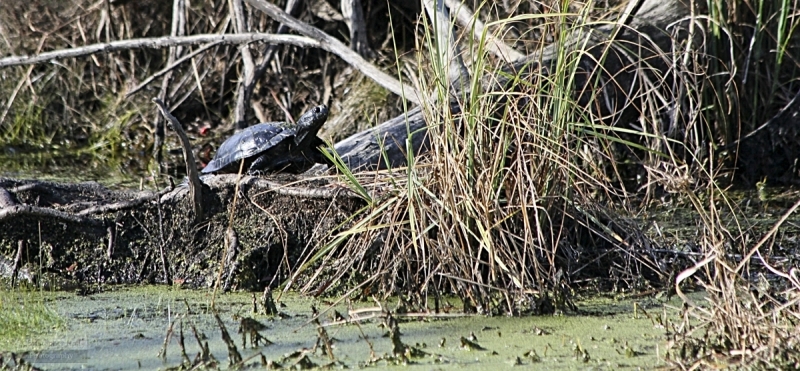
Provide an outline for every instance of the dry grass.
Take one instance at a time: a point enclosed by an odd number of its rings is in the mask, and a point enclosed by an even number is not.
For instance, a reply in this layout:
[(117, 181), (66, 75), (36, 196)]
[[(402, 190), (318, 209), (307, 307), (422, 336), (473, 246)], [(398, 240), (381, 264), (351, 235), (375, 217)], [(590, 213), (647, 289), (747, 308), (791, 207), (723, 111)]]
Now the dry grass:
[[(646, 156), (664, 158), (655, 151), (628, 138), (652, 138), (656, 135), (613, 127), (599, 110), (585, 109), (573, 92), (585, 88), (574, 76), (587, 73), (584, 62), (597, 59), (596, 52), (609, 49), (602, 46), (586, 52), (567, 42), (568, 34), (581, 32), (589, 21), (587, 10), (575, 14), (557, 13), (533, 16), (548, 28), (562, 31), (548, 75), (538, 77), (521, 74), (499, 91), (485, 91), (482, 76), (507, 76), (509, 71), (501, 71), (478, 43), (464, 58), (472, 63), (471, 95), (461, 97), (462, 112), (454, 115), (446, 103), (423, 107), (427, 121), (439, 123), (428, 128), (431, 142), (430, 154), (420, 158), (409, 157), (411, 167), (369, 174), (347, 175), (346, 181), (370, 203), (350, 229), (334, 237), (330, 243), (308, 259), (302, 271), (314, 263), (319, 267), (301, 289), (312, 292), (321, 287), (353, 287), (347, 278), (364, 271), (357, 280), (361, 293), (402, 294), (424, 309), (435, 307), (439, 295), (456, 293), (464, 300), (466, 309), (489, 313), (540, 313), (570, 309), (573, 281), (593, 281), (598, 287), (630, 289), (658, 285), (669, 275), (636, 226), (619, 220), (618, 215), (625, 207), (605, 208), (600, 204), (612, 200), (624, 205), (637, 193), (625, 190), (619, 163), (615, 150), (620, 146), (635, 147)], [(439, 83), (447, 73), (436, 71), (435, 55), (421, 53), (418, 65), (434, 70), (433, 77), (419, 72), (421, 91), (438, 91), (441, 103), (446, 95)], [(644, 93), (634, 99), (656, 99)]]
[[(431, 152), (427, 157), (410, 158), (416, 166), (350, 177), (348, 181), (371, 201), (350, 229), (338, 235), (309, 261), (319, 263), (302, 289), (349, 287), (348, 294), (400, 294), (419, 307), (436, 309), (439, 295), (454, 293), (464, 299), (466, 309), (489, 313), (541, 313), (570, 308), (570, 288), (585, 286), (631, 290), (676, 285), (699, 287), (707, 291), (707, 303), (694, 303), (686, 297), (685, 321), (669, 329), (672, 342), (667, 355), (676, 367), (697, 368), (734, 364), (781, 369), (798, 367), (798, 277), (788, 258), (773, 255), (779, 224), (767, 235), (750, 228), (738, 205), (726, 197), (736, 158), (719, 149), (765, 120), (754, 118), (740, 129), (743, 111), (774, 112), (792, 97), (785, 93), (781, 102), (759, 90), (746, 94), (741, 89), (754, 83), (778, 92), (792, 89), (773, 81), (770, 76), (796, 76), (797, 62), (788, 62), (797, 39), (792, 36), (795, 23), (783, 24), (763, 13), (764, 28), (749, 36), (773, 39), (757, 52), (739, 31), (747, 25), (730, 21), (735, 13), (693, 18), (674, 28), (674, 42), (667, 53), (651, 48), (652, 57), (627, 65), (641, 81), (626, 97), (638, 108), (638, 124), (622, 127), (623, 119), (588, 107), (573, 91), (603, 91), (603, 78), (582, 86), (573, 77), (587, 70), (580, 62), (598, 55), (561, 45), (549, 75), (531, 79), (519, 78), (504, 91), (482, 92), (478, 78), (472, 82), (472, 95), (462, 98), (463, 113), (453, 116), (446, 104), (424, 107), (427, 121), (442, 123), (430, 128)], [(664, 201), (693, 207), (699, 221), (694, 253), (688, 254), (639, 230), (642, 226), (624, 221), (645, 206)], [(570, 16), (548, 13), (545, 24), (565, 35), (590, 22), (584, 10)], [(473, 75), (497, 75), (498, 69), (478, 46), (467, 52)], [(446, 74), (440, 71), (418, 81), (423, 91), (438, 91)], [(605, 44), (602, 58), (625, 54), (625, 49)], [(431, 66), (435, 55), (421, 54), (420, 66)], [(797, 13), (788, 3), (769, 14)], [(796, 218), (794, 209), (788, 209), (785, 218)], [(661, 64), (667, 64), (666, 74), (657, 72)], [(746, 68), (751, 82), (741, 81)], [(597, 102), (601, 97), (591, 94), (588, 102)]]
[[(800, 285), (795, 264), (783, 254), (796, 254), (797, 244), (781, 236), (796, 215), (800, 201), (783, 211), (782, 217), (767, 232), (752, 228), (749, 219), (722, 187), (731, 179), (730, 165), (712, 156), (704, 159), (698, 154), (706, 145), (712, 153), (715, 147), (696, 139), (685, 141), (699, 167), (697, 172), (663, 172), (658, 182), (672, 185), (680, 197), (689, 201), (700, 219), (698, 243), (703, 258), (676, 278), (677, 289), (691, 283), (703, 288), (707, 296), (704, 303), (693, 302), (681, 294), (686, 302), (684, 320), (672, 330), (668, 357), (677, 367), (697, 369), (730, 365), (770, 369), (797, 369), (800, 365), (800, 354), (797, 350), (800, 336)], [(728, 142), (749, 133), (768, 120), (762, 112), (773, 112), (788, 102), (800, 64), (790, 54), (800, 46), (795, 31), (797, 21), (784, 16), (798, 13), (797, 5), (786, 2), (733, 2), (709, 1), (711, 19), (697, 19), (697, 25), (708, 31), (701, 46), (710, 54), (695, 52), (688, 56), (694, 63), (679, 65), (682, 86), (699, 88), (694, 95), (687, 94), (683, 107), (714, 107), (698, 113), (698, 119), (685, 134), (686, 138), (704, 138), (694, 133), (705, 131)], [(779, 158), (792, 150), (782, 140), (764, 139), (781, 131), (790, 138), (793, 132), (784, 130), (787, 123), (776, 124), (742, 144), (740, 163), (750, 165), (740, 176), (753, 182), (753, 156), (759, 156), (752, 149), (761, 145), (783, 149), (767, 156)], [(772, 161), (763, 160), (760, 176), (773, 177)], [(783, 167), (778, 173), (797, 171)]]

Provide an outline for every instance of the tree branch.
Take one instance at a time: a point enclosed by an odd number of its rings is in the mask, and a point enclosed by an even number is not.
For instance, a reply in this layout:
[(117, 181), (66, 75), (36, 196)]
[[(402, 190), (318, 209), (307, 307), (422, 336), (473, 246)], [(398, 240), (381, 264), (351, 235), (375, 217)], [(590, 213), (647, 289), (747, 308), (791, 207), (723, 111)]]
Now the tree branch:
[[(248, 44), (243, 44), (238, 48), (242, 56), (243, 72), (240, 76), (240, 80), (237, 88), (236, 103), (234, 110), (234, 127), (238, 129), (242, 129), (246, 127), (246, 118), (247, 108), (251, 106), (249, 92), (252, 92), (246, 88), (253, 82), (255, 65)], [(237, 34), (246, 33), (247, 29), (243, 8), (242, 0), (231, 0), (231, 5), (235, 29)]]
[(213, 47), (220, 44), (218, 42), (212, 42), (202, 46), (194, 51), (184, 56), (170, 64), (166, 67), (150, 76), (138, 85), (132, 89), (127, 92), (125, 96), (126, 99), (138, 92), (149, 84), (157, 78), (167, 73), (175, 68), (184, 62)]
[(259, 33), (247, 33), (245, 34), (203, 34), (179, 37), (167, 37), (145, 38), (115, 41), (108, 43), (99, 43), (80, 47), (47, 52), (32, 56), (13, 56), (0, 59), (0, 68), (13, 66), (34, 64), (46, 62), (57, 59), (78, 57), (123, 50), (146, 48), (157, 49), (179, 45), (193, 45), (210, 43), (229, 44), (241, 44), (257, 42), (262, 42), (280, 44), (289, 44), (302, 47), (319, 47), (327, 50), (322, 43), (307, 37), (292, 35), (279, 35)]
[[(251, 97), (257, 81), (258, 81), (263, 77), (273, 57), (277, 51), (278, 44), (271, 44), (266, 47), (261, 60), (254, 72), (253, 78), (245, 88), (246, 95)], [(301, 0), (288, 0), (285, 7), (285, 12), (291, 15), (295, 14), (300, 11)], [(281, 23), (274, 34), (285, 34), (289, 31), (289, 27)], [(258, 111), (255, 112), (258, 116)]]
[[(480, 41), (483, 36), (485, 26), (467, 5), (457, 0), (445, 0), (445, 3), (455, 17), (457, 22), (466, 30), (475, 29), (469, 32), (475, 40)], [(524, 57), (525, 55), (507, 45), (501, 40), (497, 38), (491, 33), (487, 31), (485, 43), (487, 50), (491, 52), (495, 55), (507, 61), (515, 61)]]
[[(162, 164), (162, 153), (164, 141), (164, 118), (156, 116), (154, 126), (154, 144), (153, 148), (154, 160), (159, 170), (159, 173), (163, 171)], [(185, 6), (185, 0), (173, 0), (171, 31), (170, 36), (173, 37), (184, 36), (185, 20), (184, 14)], [(169, 89), (173, 74), (171, 69), (163, 75), (161, 87), (158, 98), (163, 101), (170, 102)], [(183, 46), (174, 46), (169, 48), (167, 63), (169, 65), (173, 64), (177, 57), (181, 55), (183, 51)]]
[(171, 123), (173, 129), (176, 133), (181, 141), (189, 183), (190, 195), (193, 202), (193, 209), (195, 213), (194, 222), (199, 222), (204, 218), (202, 191), (202, 182), (200, 181), (195, 160), (191, 148), (191, 143), (180, 123), (169, 111), (164, 102), (157, 98), (153, 98), (153, 102), (158, 106), (160, 113)]
[(290, 27), (296, 31), (304, 35), (319, 41), (322, 48), (335, 54), (383, 87), (400, 96), (416, 104), (420, 104), (425, 97), (413, 87), (403, 84), (396, 79), (382, 71), (364, 59), (357, 53), (338, 40), (327, 34), (321, 30), (305, 24), (283, 12), (280, 8), (264, 0), (246, 0), (249, 4), (263, 12), (275, 20)]

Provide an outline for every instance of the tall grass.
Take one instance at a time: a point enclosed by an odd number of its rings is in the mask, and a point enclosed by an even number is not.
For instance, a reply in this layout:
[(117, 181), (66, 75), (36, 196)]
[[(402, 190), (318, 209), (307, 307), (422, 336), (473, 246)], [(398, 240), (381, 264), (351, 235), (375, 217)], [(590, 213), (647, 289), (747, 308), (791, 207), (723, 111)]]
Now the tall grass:
[[(304, 289), (320, 286), (318, 280), (346, 285), (353, 272), (368, 272), (358, 284), (370, 293), (402, 294), (421, 307), (432, 309), (441, 294), (458, 294), (464, 301), (465, 309), (488, 313), (539, 313), (570, 308), (570, 280), (582, 277), (606, 276), (604, 284), (631, 287), (639, 282), (642, 270), (655, 271), (655, 266), (640, 258), (646, 249), (638, 250), (636, 228), (613, 220), (613, 211), (597, 201), (624, 198), (626, 192), (619, 189), (624, 180), (608, 175), (608, 168), (616, 167), (614, 146), (637, 146), (647, 153), (654, 151), (626, 138), (649, 135), (605, 124), (599, 110), (585, 108), (575, 91), (602, 91), (601, 80), (587, 81), (586, 63), (602, 57), (587, 49), (590, 33), (588, 8), (576, 13), (561, 12), (522, 16), (504, 22), (538, 19), (557, 32), (544, 69), (536, 59), (516, 70), (498, 66), (484, 48), (486, 35), (466, 48), (464, 55), (472, 76), (459, 98), (460, 111), (454, 114), (449, 100), (448, 60), (432, 46), (435, 36), (424, 32), (420, 38), (418, 64), (424, 68), (416, 85), (436, 96), (433, 103), (423, 106), (430, 142), (429, 154), (416, 158), (408, 151), (408, 167), (354, 176), (343, 169), (346, 179), (357, 193), (384, 194), (359, 216), (353, 227), (337, 235), (311, 261), (321, 263)], [(489, 26), (502, 30), (502, 21)], [(487, 81), (484, 76), (494, 76), (499, 81)], [(500, 89), (484, 89), (493, 84)]]
[[(699, 222), (697, 240), (692, 243), (703, 256), (677, 276), (678, 292), (686, 302), (685, 322), (669, 326), (672, 341), (667, 355), (675, 364), (685, 368), (728, 362), (771, 368), (797, 368), (799, 286), (796, 269), (778, 264), (768, 253), (778, 250), (772, 245), (799, 205), (795, 204), (771, 230), (754, 233), (734, 201), (728, 198), (725, 186), (731, 179), (730, 163), (714, 155), (716, 147), (731, 142), (764, 121), (764, 114), (745, 125), (740, 111), (752, 106), (761, 112), (773, 112), (788, 101), (797, 65), (789, 51), (796, 45), (795, 22), (777, 17), (798, 11), (789, 2), (771, 11), (766, 3), (711, 3), (710, 17), (696, 16), (673, 28), (673, 44), (664, 51), (644, 42), (642, 46), (608, 41), (591, 50), (566, 36), (586, 31), (586, 12), (549, 14), (544, 18), (559, 32), (547, 73), (529, 74), (496, 68), (479, 41), (464, 53), (472, 74), (469, 95), (461, 95), (461, 113), (453, 114), (447, 101), (445, 63), (433, 63), (441, 55), (420, 53), (419, 65), (428, 67), (418, 84), (423, 90), (435, 92), (439, 102), (422, 107), (429, 124), (430, 154), (410, 159), (408, 168), (356, 175), (364, 191), (384, 194), (360, 215), (354, 227), (338, 235), (317, 258), (324, 263), (312, 278), (325, 277), (328, 285), (362, 271), (356, 293), (402, 294), (421, 307), (435, 308), (439, 294), (454, 293), (464, 299), (466, 309), (492, 313), (543, 312), (569, 308), (569, 290), (577, 280), (612, 283), (615, 288), (630, 289), (677, 282), (667, 280), (673, 270), (686, 266), (690, 256), (678, 248), (650, 249), (658, 244), (620, 217), (636, 212), (635, 202), (646, 204), (657, 195), (672, 195), (673, 203), (691, 205)], [(606, 111), (591, 105), (607, 101), (612, 72), (601, 71), (588, 83), (579, 79), (594, 67), (585, 64), (610, 58), (632, 61), (626, 68), (640, 81), (624, 98), (638, 109), (638, 120), (627, 126), (613, 108)], [(757, 9), (761, 24), (750, 35), (759, 39), (731, 39), (743, 35), (732, 20), (743, 17), (731, 11), (735, 9)], [(692, 281), (707, 291), (707, 303), (692, 302), (680, 289)], [(501, 76), (503, 89), (485, 90), (481, 76)], [(539, 71), (541, 60), (532, 60), (530, 69)], [(644, 51), (650, 58), (628, 58)], [(760, 87), (743, 94), (743, 85)], [(602, 206), (612, 200), (616, 207)]]

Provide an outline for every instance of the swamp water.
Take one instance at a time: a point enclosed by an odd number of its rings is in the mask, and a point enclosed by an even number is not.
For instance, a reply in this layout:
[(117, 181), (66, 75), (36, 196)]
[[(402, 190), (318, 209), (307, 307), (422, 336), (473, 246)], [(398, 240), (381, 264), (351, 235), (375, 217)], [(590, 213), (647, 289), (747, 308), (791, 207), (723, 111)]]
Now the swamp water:
[[(333, 324), (332, 309), (319, 317), (332, 346), (334, 361), (324, 354), (322, 344), (318, 345), (318, 326), (312, 322), (312, 305), (324, 311), (330, 303), (294, 295), (284, 295), (279, 303), (280, 317), (254, 314), (252, 293), (218, 294), (215, 305), (226, 329), (244, 360), (244, 369), (263, 369), (263, 359), (294, 369), (329, 365), (335, 368), (394, 368), (426, 370), (494, 370), (514, 367), (541, 369), (649, 369), (666, 365), (662, 357), (666, 341), (665, 330), (658, 320), (676, 321), (678, 301), (664, 303), (655, 299), (622, 300), (598, 299), (579, 302), (578, 306), (586, 315), (535, 316), (522, 318), (448, 315), (412, 317), (397, 315), (402, 343), (422, 352), (420, 356), (411, 358), (407, 366), (398, 366), (382, 357), (392, 353), (392, 342), (381, 318), (362, 321), (358, 324)], [(228, 368), (229, 354), (218, 324), (210, 309), (211, 295), (210, 291), (187, 290), (165, 287), (111, 288), (104, 292), (82, 296), (65, 292), (0, 291), (0, 353), (8, 367), (12, 352), (39, 368), (47, 370), (73, 369), (148, 370), (173, 368), (181, 365), (180, 328), (182, 323), (185, 349), (189, 359), (194, 359), (201, 349), (192, 330), (194, 326), (221, 368)], [(243, 347), (239, 328), (242, 318), (251, 318), (266, 326), (258, 332), (274, 344), (264, 345)], [(158, 357), (171, 321), (174, 331), (163, 358)], [(373, 302), (352, 303), (353, 308), (377, 307)], [(305, 357), (285, 356), (306, 349)], [(334, 309), (346, 315), (347, 307), (339, 304)], [(11, 331), (13, 326), (22, 326), (21, 331)]]

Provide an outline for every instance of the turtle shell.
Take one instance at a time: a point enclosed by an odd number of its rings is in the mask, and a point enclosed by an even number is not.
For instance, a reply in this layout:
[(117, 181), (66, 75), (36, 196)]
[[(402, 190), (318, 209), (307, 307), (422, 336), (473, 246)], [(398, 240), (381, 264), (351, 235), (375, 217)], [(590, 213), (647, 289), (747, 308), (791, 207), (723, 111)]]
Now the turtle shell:
[[(291, 165), (296, 161), (307, 162), (299, 158), (308, 158), (307, 152), (312, 146), (316, 148), (321, 142), (317, 137), (317, 133), (328, 117), (328, 109), (324, 104), (313, 108), (301, 116), (295, 124), (284, 122), (271, 122), (258, 124), (247, 128), (235, 134), (224, 141), (217, 151), (215, 156), (202, 171), (202, 173), (209, 173), (221, 170), (242, 160), (250, 161), (263, 154), (274, 157), (266, 162), (261, 162), (272, 166), (281, 165)], [(264, 154), (271, 150), (275, 153)]]
[(293, 137), (296, 133), (296, 126), (286, 122), (267, 122), (248, 127), (225, 140), (218, 149), (215, 156), (202, 171), (202, 173), (209, 173), (220, 170), (243, 159), (247, 159), (255, 156), (277, 145), (288, 138)]

